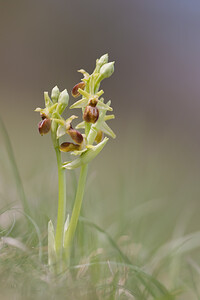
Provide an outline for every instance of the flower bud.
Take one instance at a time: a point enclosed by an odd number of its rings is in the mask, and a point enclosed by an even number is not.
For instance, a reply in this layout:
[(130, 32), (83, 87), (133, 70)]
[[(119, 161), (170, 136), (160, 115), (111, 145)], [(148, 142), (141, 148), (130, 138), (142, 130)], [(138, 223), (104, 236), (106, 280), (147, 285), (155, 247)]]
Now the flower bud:
[(99, 130), (96, 136), (95, 141), (98, 145), (103, 139), (103, 132), (100, 130)]
[(58, 100), (60, 93), (59, 89), (56, 85), (52, 90), (51, 94), (51, 98), (54, 104), (55, 103), (58, 101)]
[(97, 62), (97, 65), (100, 67), (104, 65), (106, 63), (108, 63), (108, 54), (103, 54), (105, 55), (101, 56)]
[(64, 152), (68, 152), (76, 150), (79, 150), (80, 149), (80, 145), (78, 145), (73, 143), (67, 142), (65, 142), (61, 144), (60, 147), (60, 151)]
[(98, 119), (99, 115), (99, 111), (97, 107), (95, 107), (97, 106), (93, 107), (89, 105), (87, 106), (86, 106), (83, 116), (83, 120), (89, 123), (95, 123)]
[(39, 133), (42, 135), (46, 134), (50, 131), (51, 127), (51, 120), (48, 118), (44, 118), (43, 120), (39, 122), (38, 127)]
[(81, 82), (77, 84), (73, 87), (73, 88), (71, 93), (74, 98), (75, 96), (75, 98), (79, 96), (80, 94), (78, 91), (79, 88), (84, 89), (85, 87), (85, 82)]
[(77, 144), (81, 144), (83, 141), (83, 137), (81, 133), (77, 130), (72, 128), (70, 128), (67, 132), (71, 137)]
[(62, 91), (59, 96), (58, 101), (57, 112), (60, 114), (62, 114), (66, 107), (67, 107), (69, 100), (69, 96), (67, 91), (66, 89)]
[(111, 76), (113, 74), (114, 70), (114, 62), (109, 62), (111, 63), (107, 63), (102, 66), (100, 70), (101, 78), (101, 80), (105, 78), (107, 78)]

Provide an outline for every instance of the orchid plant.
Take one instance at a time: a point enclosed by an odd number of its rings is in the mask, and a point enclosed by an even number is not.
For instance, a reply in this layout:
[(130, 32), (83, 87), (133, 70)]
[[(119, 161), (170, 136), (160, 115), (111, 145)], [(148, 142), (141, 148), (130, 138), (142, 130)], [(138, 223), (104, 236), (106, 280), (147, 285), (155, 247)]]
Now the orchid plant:
[[(39, 133), (43, 135), (51, 132), (52, 141), (56, 153), (58, 172), (58, 208), (56, 232), (51, 219), (48, 224), (48, 263), (51, 268), (59, 272), (63, 270), (64, 266), (69, 265), (70, 257), (70, 250), (77, 225), (80, 213), (88, 169), (88, 165), (100, 152), (108, 141), (104, 134), (115, 138), (115, 135), (111, 128), (107, 125), (107, 121), (113, 119), (115, 115), (107, 113), (113, 110), (111, 106), (111, 101), (105, 102), (102, 96), (104, 91), (100, 89), (100, 84), (102, 80), (111, 76), (114, 71), (114, 62), (108, 62), (108, 55), (106, 54), (96, 60), (96, 66), (92, 74), (87, 73), (84, 69), (79, 70), (83, 77), (80, 82), (73, 87), (72, 92), (72, 96), (76, 98), (80, 97), (82, 98), (71, 105), (70, 109), (80, 108), (82, 111), (83, 119), (74, 129), (72, 125), (73, 121), (78, 116), (72, 115), (65, 120), (62, 115), (68, 105), (69, 99), (69, 95), (66, 89), (60, 92), (57, 86), (53, 87), (50, 98), (48, 92), (44, 92), (45, 108), (36, 108), (35, 111), (39, 112), (42, 120), (38, 124)], [(76, 168), (80, 168), (80, 175), (73, 208), (71, 215), (66, 215), (66, 169), (71, 170)], [(62, 162), (61, 152), (68, 152), (75, 158), (68, 162)], [(60, 138), (64, 136), (69, 137), (70, 141), (60, 143)], [(79, 130), (83, 131), (82, 134)]]

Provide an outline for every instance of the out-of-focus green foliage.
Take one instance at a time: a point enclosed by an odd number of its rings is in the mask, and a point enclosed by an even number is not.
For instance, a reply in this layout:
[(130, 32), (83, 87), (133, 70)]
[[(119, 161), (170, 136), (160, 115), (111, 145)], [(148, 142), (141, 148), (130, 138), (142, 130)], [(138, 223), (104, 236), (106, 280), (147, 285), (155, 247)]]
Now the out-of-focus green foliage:
[[(33, 212), (31, 217), (23, 213), (20, 191), (21, 187), (16, 175), (15, 167), (19, 166), (18, 161), (14, 164), (6, 148), (6, 141), (1, 133), (3, 144), (0, 163), (1, 189), (0, 199), (1, 207), (0, 223), (1, 229), (0, 252), (1, 267), (0, 272), (1, 294), (4, 299), (36, 299), (66, 299), (66, 294), (69, 299), (174, 299), (194, 299), (199, 297), (199, 253), (200, 239), (197, 198), (200, 194), (197, 177), (192, 174), (193, 163), (186, 151), (181, 153), (182, 146), (177, 143), (172, 143), (172, 136), (164, 140), (158, 139), (156, 135), (149, 137), (141, 130), (142, 126), (133, 125), (134, 129), (122, 136), (119, 131), (119, 141), (116, 141), (115, 153), (109, 156), (110, 150), (109, 146), (105, 150), (103, 159), (108, 161), (103, 165), (100, 157), (92, 164), (88, 180), (81, 217), (78, 226), (74, 248), (71, 254), (72, 267), (58, 277), (53, 276), (49, 271), (47, 265), (47, 221), (51, 219), (55, 220), (55, 211), (57, 191), (54, 183), (56, 179), (56, 171), (53, 165), (47, 165), (41, 156), (38, 160), (38, 165), (32, 165), (32, 160), (35, 161), (34, 149), (29, 152), (30, 159), (28, 164), (19, 168), (18, 173), (27, 174), (27, 177), (21, 176), (28, 203)], [(72, 207), (77, 179), (76, 171), (71, 171), (67, 178), (73, 188), (68, 192), (68, 212)], [(53, 155), (49, 149), (49, 156)]]

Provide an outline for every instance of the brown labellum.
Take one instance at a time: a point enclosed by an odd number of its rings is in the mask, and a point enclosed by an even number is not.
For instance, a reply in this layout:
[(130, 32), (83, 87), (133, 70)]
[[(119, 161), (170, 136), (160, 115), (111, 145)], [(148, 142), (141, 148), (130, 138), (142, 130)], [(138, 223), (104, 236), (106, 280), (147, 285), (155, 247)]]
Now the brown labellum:
[(83, 137), (81, 133), (77, 130), (72, 128), (70, 128), (67, 132), (71, 137), (77, 144), (81, 144), (83, 141)]
[(103, 139), (103, 132), (100, 130), (99, 130), (95, 139), (95, 141), (97, 144), (101, 142)]
[(78, 145), (73, 143), (67, 142), (65, 142), (60, 145), (60, 150), (63, 152), (68, 152), (76, 150), (80, 150), (80, 145)]
[(51, 120), (48, 118), (44, 118), (43, 120), (39, 122), (38, 127), (39, 133), (42, 135), (46, 134), (50, 131), (51, 127)]
[(83, 120), (89, 123), (95, 123), (98, 119), (99, 115), (99, 111), (97, 107), (95, 107), (97, 106), (93, 107), (89, 105), (87, 106), (86, 106), (83, 116)]
[(47, 118), (49, 117), (44, 113), (41, 113), (40, 115), (42, 120), (46, 119)]
[(73, 87), (73, 88), (71, 93), (74, 98), (75, 96), (75, 98), (79, 96), (80, 94), (78, 91), (79, 88), (84, 89), (85, 87), (85, 82), (81, 82), (77, 84)]
[(94, 107), (97, 105), (98, 101), (98, 99), (96, 98), (91, 98), (89, 101), (88, 105)]

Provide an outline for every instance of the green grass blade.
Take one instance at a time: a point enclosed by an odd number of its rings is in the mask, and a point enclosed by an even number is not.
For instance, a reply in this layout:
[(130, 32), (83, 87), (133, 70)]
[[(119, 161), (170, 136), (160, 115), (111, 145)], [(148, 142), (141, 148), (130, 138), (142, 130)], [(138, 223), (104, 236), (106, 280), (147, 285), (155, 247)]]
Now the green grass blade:
[(20, 209), (14, 208), (9, 209), (12, 210), (13, 210), (18, 212), (25, 216), (27, 218), (34, 228), (37, 235), (38, 241), (38, 248), (39, 256), (39, 260), (42, 261), (42, 254), (43, 256), (42, 249), (42, 239), (40, 230), (38, 226), (34, 220), (26, 213)]
[(164, 295), (166, 295), (169, 299), (173, 299), (173, 298), (165, 287), (159, 281), (149, 274), (143, 271), (137, 267), (133, 265), (129, 259), (120, 249), (116, 243), (108, 233), (104, 230), (94, 223), (80, 216), (79, 220), (90, 226), (94, 228), (106, 236), (110, 243), (113, 247), (119, 254), (125, 263), (121, 264), (124, 266), (128, 267), (132, 270), (137, 273), (138, 278), (143, 285), (153, 297), (156, 297), (156, 293), (152, 287), (152, 285)]
[(0, 118), (0, 127), (5, 143), (5, 145), (7, 152), (12, 168), (19, 196), (20, 196), (21, 201), (24, 211), (27, 215), (30, 215), (30, 210), (28, 202), (25, 194), (23, 185), (19, 172), (14, 154), (10, 138), (9, 139), (9, 135), (3, 121), (1, 117)]
[(88, 225), (92, 227), (106, 236), (113, 248), (117, 251), (124, 262), (128, 264), (132, 264), (128, 257), (122, 252), (116, 243), (108, 233), (104, 230), (94, 223), (86, 219), (87, 218), (80, 217), (79, 220), (80, 221), (84, 222), (87, 226)]

